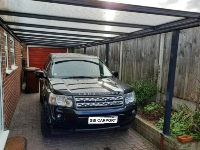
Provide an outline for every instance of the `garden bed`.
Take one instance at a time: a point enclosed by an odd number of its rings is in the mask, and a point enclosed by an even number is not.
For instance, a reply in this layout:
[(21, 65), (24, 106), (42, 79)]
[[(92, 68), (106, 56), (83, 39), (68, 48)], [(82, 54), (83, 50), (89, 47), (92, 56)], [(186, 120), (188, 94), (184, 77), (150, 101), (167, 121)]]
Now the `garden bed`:
[[(157, 147), (160, 148), (160, 141), (161, 135), (159, 134), (163, 132), (162, 131), (156, 128), (156, 126), (149, 122), (137, 115), (135, 119), (134, 123), (132, 127), (139, 133), (153, 144)], [(194, 141), (196, 142), (191, 142), (183, 144), (177, 141), (178, 140), (170, 136), (165, 136), (164, 139), (164, 143), (163, 150), (200, 150), (200, 142)]]

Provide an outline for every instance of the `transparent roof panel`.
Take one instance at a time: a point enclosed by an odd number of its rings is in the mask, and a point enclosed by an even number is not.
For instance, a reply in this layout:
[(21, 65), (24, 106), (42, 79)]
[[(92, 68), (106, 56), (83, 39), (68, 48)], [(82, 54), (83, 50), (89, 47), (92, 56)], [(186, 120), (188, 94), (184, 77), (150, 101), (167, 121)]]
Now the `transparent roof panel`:
[(64, 30), (48, 29), (41, 28), (29, 27), (24, 27), (12, 25), (9, 25), (10, 28), (15, 29), (31, 30), (38, 31), (52, 32), (59, 33), (57, 34), (61, 33), (72, 34), (76, 34), (81, 36), (82, 34), (82, 36), (86, 35), (95, 36), (102, 36), (102, 38), (105, 37), (114, 37), (118, 35), (106, 34), (97, 33), (83, 32), (72, 31)]
[(123, 32), (128, 33), (136, 31), (141, 30), (140, 28), (120, 27), (115, 26), (101, 25), (92, 24), (82, 23), (68, 22), (62, 21), (48, 20), (42, 19), (28, 18), (22, 17), (8, 16), (4, 15), (0, 15), (1, 18), (5, 21), (11, 22), (26, 23), (32, 24), (45, 25), (52, 26), (65, 27), (81, 29), (99, 30), (100, 31), (110, 31)]
[(116, 22), (131, 23), (135, 24), (152, 25), (154, 26), (178, 20), (183, 19), (182, 17), (177, 17), (160, 15), (146, 14), (133, 12), (129, 12), (112, 10), (102, 9), (96, 8), (67, 5), (52, 3), (35, 1), (27, 0), (4, 0), (1, 2), (0, 9), (3, 10), (18, 12), (22, 12), (27, 13), (49, 15), (66, 17), (77, 18), (87, 19), (94, 20), (111, 21)]
[[(39, 35), (43, 36), (43, 35), (47, 36), (51, 36), (63, 38), (71, 38), (69, 39), (78, 38), (74, 36), (70, 36), (56, 35), (48, 34), (38, 33), (26, 32), (14, 31), (15, 34), (18, 35), (18, 33), (29, 34), (31, 34), (37, 36), (41, 36)], [(96, 40), (102, 40), (104, 39), (98, 38), (90, 38), (82, 37), (78, 37), (79, 39), (83, 39)], [(24, 35), (23, 37), (25, 37)]]

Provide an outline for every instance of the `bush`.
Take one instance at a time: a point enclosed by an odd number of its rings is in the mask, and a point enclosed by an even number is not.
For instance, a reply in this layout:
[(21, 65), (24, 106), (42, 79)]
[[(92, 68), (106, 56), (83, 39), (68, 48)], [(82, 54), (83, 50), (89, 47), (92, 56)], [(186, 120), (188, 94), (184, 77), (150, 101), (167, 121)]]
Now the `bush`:
[(149, 69), (147, 73), (143, 75), (141, 79), (136, 81), (133, 81), (133, 83), (131, 85), (132, 88), (135, 93), (137, 101), (138, 107), (140, 107), (140, 108), (145, 106), (146, 105), (150, 103), (150, 99), (157, 94), (158, 90), (157, 83), (157, 77), (154, 77), (154, 71), (153, 69)]

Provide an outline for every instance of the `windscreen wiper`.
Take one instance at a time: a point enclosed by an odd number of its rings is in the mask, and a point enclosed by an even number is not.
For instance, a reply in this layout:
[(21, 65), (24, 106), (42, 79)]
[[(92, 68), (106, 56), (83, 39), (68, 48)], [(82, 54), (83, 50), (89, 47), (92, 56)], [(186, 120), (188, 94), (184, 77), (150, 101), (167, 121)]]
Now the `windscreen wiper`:
[(63, 78), (64, 79), (77, 78), (88, 78), (93, 79), (95, 77), (83, 76), (73, 76), (69, 77)]
[(98, 78), (108, 78), (113, 76), (101, 76)]

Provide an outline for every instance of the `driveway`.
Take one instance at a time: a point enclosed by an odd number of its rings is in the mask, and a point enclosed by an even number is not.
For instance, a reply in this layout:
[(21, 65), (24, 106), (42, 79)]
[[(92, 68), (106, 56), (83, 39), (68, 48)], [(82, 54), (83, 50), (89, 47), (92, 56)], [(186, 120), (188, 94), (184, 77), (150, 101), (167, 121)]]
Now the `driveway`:
[(41, 105), (39, 101), (39, 94), (22, 94), (14, 114), (11, 124), (9, 137), (18, 136), (24, 136), (27, 140), (27, 149), (30, 150), (157, 150), (157, 148), (135, 131), (131, 128), (128, 132), (124, 132), (116, 130), (92, 131), (76, 132), (65, 135), (56, 136), (52, 138), (44, 138), (41, 133), (40, 128), (40, 119)]

